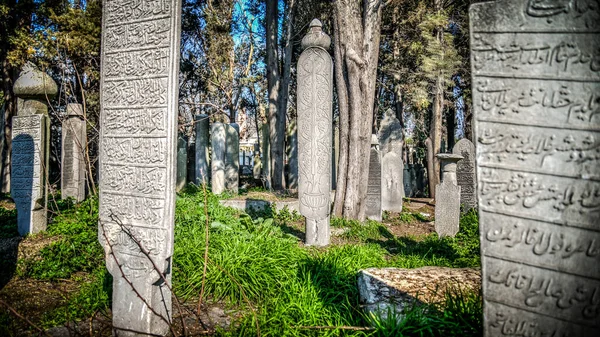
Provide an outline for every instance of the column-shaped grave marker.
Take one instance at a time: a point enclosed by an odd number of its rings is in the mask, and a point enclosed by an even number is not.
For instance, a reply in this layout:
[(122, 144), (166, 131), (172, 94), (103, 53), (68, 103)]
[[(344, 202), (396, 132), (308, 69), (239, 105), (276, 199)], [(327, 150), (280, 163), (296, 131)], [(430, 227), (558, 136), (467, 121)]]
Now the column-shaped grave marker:
[(86, 187), (86, 175), (85, 152), (87, 144), (87, 140), (86, 123), (84, 119), (83, 108), (81, 104), (70, 103), (67, 106), (65, 119), (62, 124), (61, 161), (61, 197), (65, 199), (72, 196), (79, 203), (85, 199)]
[(226, 125), (225, 124), (226, 134), (226, 144), (225, 167), (225, 189), (233, 194), (237, 194), (239, 189), (239, 125), (236, 123), (231, 123)]
[(456, 170), (458, 161), (463, 160), (462, 156), (454, 154), (436, 154), (440, 161), (442, 175), (440, 184), (436, 185), (435, 214), (435, 228), (436, 232), (440, 237), (447, 236), (453, 237), (459, 232), (460, 209), (460, 202), (461, 188), (457, 183)]
[(382, 181), (381, 158), (381, 152), (379, 148), (379, 141), (377, 135), (373, 134), (371, 138), (371, 144), (369, 164), (369, 168), (367, 189), (367, 193), (365, 203), (365, 214), (368, 219), (378, 221), (382, 221)]
[(225, 173), (226, 167), (226, 125), (219, 122), (213, 122), (211, 126), (211, 189), (214, 194), (220, 194), (225, 191), (226, 183), (226, 177)]
[(461, 189), (460, 201), (464, 208), (465, 212), (477, 206), (476, 182), (475, 169), (475, 146), (470, 140), (463, 138), (453, 146), (452, 153), (460, 155), (464, 158), (458, 162), (456, 170), (457, 182)]
[(306, 245), (324, 246), (329, 244), (330, 238), (330, 230), (329, 225), (330, 213), (332, 154), (332, 104), (333, 82), (333, 67), (331, 57), (327, 51), (330, 46), (331, 40), (329, 36), (322, 31), (322, 23), (315, 18), (310, 25), (310, 32), (302, 39), (302, 46), (304, 50), (300, 56), (297, 67), (298, 71), (297, 105), (298, 109), (297, 125), (298, 129), (298, 192), (300, 213), (306, 217)]
[(198, 185), (205, 184), (209, 184), (210, 179), (209, 152), (209, 139), (210, 135), (209, 130), (209, 117), (205, 114), (200, 114), (195, 116), (196, 139), (195, 144), (195, 183)]
[(172, 266), (177, 144), (178, 84), (181, 0), (143, 1), (141, 5), (133, 7), (130, 1), (121, 0), (104, 1), (102, 20), (101, 117), (100, 154), (99, 239), (105, 250), (107, 267), (113, 278), (113, 292), (112, 311), (114, 334), (120, 336), (165, 335), (169, 330), (172, 314), (170, 282)]
[(534, 336), (600, 336), (600, 187), (600, 111), (598, 107), (600, 92), (600, 8), (597, 0), (559, 1), (506, 0), (475, 4), (470, 8), (473, 111), (476, 140), (476, 153), (484, 306), (484, 333), (486, 337), (507, 335)]
[(50, 125), (48, 114), (48, 100), (55, 96), (58, 90), (57, 86), (53, 79), (45, 73), (39, 70), (31, 63), (27, 63), (14, 84), (13, 91), (22, 102), (18, 107), (17, 115), (12, 118), (11, 187), (11, 196), (15, 202), (17, 210), (18, 231), (20, 235), (35, 233), (46, 229), (47, 223), (47, 178), (48, 174)]

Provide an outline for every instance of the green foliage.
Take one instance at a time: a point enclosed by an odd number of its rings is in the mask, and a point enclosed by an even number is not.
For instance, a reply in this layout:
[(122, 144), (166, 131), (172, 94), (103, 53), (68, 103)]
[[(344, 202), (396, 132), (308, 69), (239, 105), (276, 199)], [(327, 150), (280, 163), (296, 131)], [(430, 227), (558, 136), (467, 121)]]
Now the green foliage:
[(69, 278), (73, 274), (80, 271), (92, 271), (104, 264), (104, 252), (98, 241), (97, 231), (98, 223), (98, 202), (97, 198), (92, 197), (73, 208), (67, 210), (55, 217), (53, 222), (48, 226), (47, 235), (60, 237), (57, 241), (40, 250), (39, 256), (23, 262), (24, 276), (46, 280), (55, 280), (61, 278)]
[(17, 222), (17, 213), (16, 209), (10, 210), (0, 206), (0, 239), (14, 237), (19, 235), (18, 231)]

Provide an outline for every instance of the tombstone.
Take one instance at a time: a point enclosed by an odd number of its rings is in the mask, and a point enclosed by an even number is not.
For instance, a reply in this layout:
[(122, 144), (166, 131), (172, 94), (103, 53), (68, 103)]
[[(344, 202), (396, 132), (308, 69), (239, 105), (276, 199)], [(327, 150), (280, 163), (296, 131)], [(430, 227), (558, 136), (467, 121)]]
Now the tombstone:
[(597, 0), (549, 1), (506, 0), (471, 5), (471, 61), (473, 80), (473, 112), (475, 129), (479, 216), (480, 224), (485, 336), (600, 336), (600, 155), (600, 111), (598, 107), (600, 92), (600, 8)]
[(178, 83), (181, 1), (152, 1), (136, 7), (126, 0), (104, 1), (103, 11), (100, 98), (101, 114), (99, 160), (99, 239), (105, 250), (107, 268), (113, 277), (112, 323), (114, 336), (166, 335), (169, 330), (172, 314), (171, 295), (171, 276), (177, 156)]
[(225, 188), (229, 193), (237, 194), (239, 189), (239, 126), (235, 123), (225, 125), (226, 140), (225, 171)]
[(188, 155), (187, 138), (184, 134), (179, 134), (177, 141), (177, 170), (176, 191), (180, 191), (184, 188), (187, 183), (187, 169)]
[(462, 187), (461, 188), (460, 202), (463, 206), (463, 210), (467, 212), (471, 209), (477, 207), (476, 187), (475, 164), (475, 149), (474, 145), (470, 140), (463, 138), (454, 145), (452, 152), (459, 155), (463, 156), (464, 159), (460, 160), (457, 164), (457, 168), (456, 173), (458, 186)]
[(210, 135), (209, 130), (209, 117), (205, 114), (199, 114), (195, 116), (196, 137), (195, 142), (195, 183), (198, 185), (209, 184), (210, 180), (209, 151), (209, 139)]
[(71, 197), (77, 202), (81, 202), (85, 199), (86, 187), (86, 175), (85, 152), (87, 144), (87, 139), (86, 124), (83, 113), (83, 105), (71, 103), (67, 105), (67, 115), (62, 124), (61, 163), (61, 197), (64, 199)]
[(440, 161), (442, 176), (441, 182), (436, 186), (435, 223), (435, 230), (439, 237), (449, 236), (453, 237), (459, 232), (460, 208), (460, 194), (461, 188), (458, 186), (456, 176), (456, 163), (464, 157), (454, 154), (438, 154), (437, 156)]
[(254, 144), (253, 165), (253, 178), (256, 179), (260, 179), (262, 166), (260, 154), (260, 145), (257, 143)]
[(270, 150), (269, 123), (264, 123), (261, 127), (261, 136), (262, 134), (261, 143), (261, 155), (262, 171), (262, 175), (261, 179), (263, 180), (264, 187), (269, 190), (271, 189), (270, 181), (270, 177), (271, 173), (270, 166), (271, 162), (270, 157)]
[(286, 150), (288, 162), (287, 182), (287, 189), (292, 190), (297, 190), (298, 186), (298, 148), (297, 129), (296, 124), (293, 120), (288, 127), (287, 140), (287, 148)]
[(310, 32), (302, 39), (302, 46), (304, 50), (300, 56), (297, 67), (298, 71), (297, 80), (298, 165), (299, 169), (298, 192), (300, 213), (306, 217), (306, 245), (326, 246), (330, 243), (330, 232), (329, 223), (330, 217), (332, 142), (331, 126), (332, 118), (333, 72), (331, 57), (327, 51), (331, 41), (330, 37), (322, 31), (322, 23), (315, 18), (310, 24)]
[(11, 183), (11, 197), (15, 201), (17, 212), (18, 230), (20, 235), (32, 234), (45, 230), (47, 225), (47, 205), (48, 189), (47, 184), (49, 157), (49, 151), (50, 123), (48, 115), (48, 100), (55, 96), (58, 90), (57, 86), (53, 79), (45, 73), (37, 69), (33, 64), (28, 62), (24, 67), (13, 87), (13, 91), (18, 98), (22, 100), (18, 106), (17, 116), (13, 116), (12, 121)]
[(378, 135), (382, 159), (381, 166), (382, 177), (381, 188), (381, 204), (382, 210), (397, 212), (402, 212), (402, 199), (405, 195), (404, 189), (403, 172), (404, 170), (402, 158), (403, 137), (401, 124), (391, 109), (387, 110), (381, 123)]
[(337, 177), (339, 173), (339, 153), (340, 149), (339, 136), (339, 126), (335, 125), (334, 124), (333, 137), (333, 152), (332, 175), (332, 189), (337, 189)]
[(382, 185), (381, 162), (379, 146), (377, 135), (373, 134), (371, 141), (371, 147), (370, 154), (367, 193), (365, 204), (365, 214), (368, 219), (378, 221), (382, 221)]
[(226, 128), (224, 123), (214, 122), (211, 126), (211, 188), (213, 193), (218, 195), (225, 191), (225, 182), (226, 178), (225, 174), (226, 164)]

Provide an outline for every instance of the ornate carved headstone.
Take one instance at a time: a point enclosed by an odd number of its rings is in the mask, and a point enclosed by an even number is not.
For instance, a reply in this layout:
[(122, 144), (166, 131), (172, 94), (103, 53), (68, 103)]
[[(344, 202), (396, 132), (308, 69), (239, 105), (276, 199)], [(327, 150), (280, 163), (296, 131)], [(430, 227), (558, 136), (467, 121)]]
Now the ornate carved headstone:
[(226, 151), (225, 174), (225, 189), (234, 194), (238, 194), (239, 184), (239, 127), (236, 123), (225, 125), (226, 131)]
[(298, 190), (300, 213), (306, 217), (306, 245), (324, 246), (329, 244), (330, 238), (330, 230), (329, 226), (330, 210), (332, 143), (331, 124), (332, 118), (333, 70), (331, 57), (327, 51), (331, 41), (328, 35), (323, 32), (321, 21), (314, 19), (310, 25), (310, 31), (302, 40), (303, 51), (298, 62), (297, 106), (298, 112), (298, 163), (299, 169)]
[(297, 129), (296, 124), (293, 120), (288, 127), (287, 138), (287, 147), (286, 152), (288, 161), (287, 170), (287, 189), (292, 190), (297, 190), (298, 186), (298, 146)]
[(188, 169), (187, 165), (188, 161), (188, 145), (187, 138), (184, 134), (179, 134), (177, 141), (177, 157), (176, 164), (177, 166), (176, 191), (180, 191), (184, 188), (187, 183), (187, 175)]
[(225, 190), (226, 147), (226, 128), (224, 123), (214, 122), (211, 126), (211, 189), (214, 194), (222, 194)]
[(457, 182), (461, 189), (460, 202), (463, 206), (465, 212), (477, 206), (476, 184), (475, 167), (475, 146), (470, 140), (463, 138), (453, 146), (452, 153), (460, 155), (464, 158), (458, 162), (456, 172)]
[(401, 124), (394, 114), (392, 110), (388, 110), (385, 114), (379, 129), (378, 135), (382, 160), (381, 204), (382, 210), (397, 212), (402, 212), (402, 199), (404, 196), (403, 165), (402, 156), (403, 138)]
[(378, 221), (382, 221), (382, 205), (381, 201), (382, 193), (381, 187), (382, 182), (381, 161), (381, 151), (378, 149), (379, 145), (377, 135), (372, 134), (371, 145), (368, 177), (367, 194), (365, 204), (365, 214), (368, 219)]
[(87, 142), (86, 124), (83, 113), (83, 106), (80, 104), (69, 103), (66, 110), (67, 115), (62, 124), (61, 179), (61, 196), (64, 200), (69, 197), (73, 198), (78, 202), (85, 200), (86, 186), (86, 176), (85, 153)]
[(471, 7), (471, 58), (475, 125), (484, 305), (484, 336), (600, 336), (600, 155), (600, 8), (598, 0), (506, 0), (476, 4)]
[(209, 184), (210, 180), (209, 151), (209, 146), (208, 148), (210, 134), (209, 131), (209, 117), (205, 114), (200, 114), (195, 116), (196, 137), (195, 142), (195, 183), (198, 185), (205, 184)]
[(440, 159), (442, 175), (441, 183), (436, 186), (435, 223), (435, 228), (436, 232), (440, 237), (447, 236), (453, 237), (459, 232), (460, 209), (460, 197), (461, 187), (457, 185), (456, 169), (457, 162), (464, 158), (459, 155), (451, 154), (439, 154), (436, 156)]
[(47, 223), (47, 185), (46, 180), (48, 175), (50, 124), (48, 116), (48, 100), (55, 96), (58, 89), (56, 83), (45, 73), (40, 71), (32, 63), (27, 63), (13, 87), (13, 91), (21, 101), (18, 107), (17, 115), (12, 118), (11, 187), (11, 196), (15, 202), (17, 210), (18, 232), (22, 235), (39, 232), (46, 229)]
[(114, 334), (118, 336), (166, 335), (171, 319), (171, 294), (170, 285), (172, 260), (176, 172), (178, 82), (181, 0), (143, 1), (135, 5), (126, 0), (105, 1), (103, 7), (101, 84), (100, 99), (101, 104), (99, 238), (105, 250), (107, 267), (113, 278), (113, 293), (112, 310)]

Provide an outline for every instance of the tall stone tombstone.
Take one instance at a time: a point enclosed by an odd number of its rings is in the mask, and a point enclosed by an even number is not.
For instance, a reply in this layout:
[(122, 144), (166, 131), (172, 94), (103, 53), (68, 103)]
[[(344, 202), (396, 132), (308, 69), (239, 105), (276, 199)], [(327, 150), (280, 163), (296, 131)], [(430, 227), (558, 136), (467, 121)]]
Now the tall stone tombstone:
[(288, 190), (297, 190), (298, 186), (298, 140), (296, 122), (292, 121), (288, 127), (287, 138), (287, 142), (286, 151), (288, 164), (287, 167), (287, 180), (286, 185)]
[(271, 189), (270, 181), (270, 177), (271, 173), (270, 166), (271, 161), (270, 158), (270, 148), (269, 123), (264, 123), (261, 127), (261, 148), (262, 178), (264, 185), (266, 189)]
[(368, 179), (365, 213), (366, 217), (369, 219), (377, 221), (382, 221), (382, 190), (381, 153), (379, 149), (379, 144), (377, 136), (378, 135), (372, 134), (371, 144)]
[(237, 123), (233, 123), (225, 125), (226, 131), (226, 146), (225, 179), (225, 189), (233, 194), (237, 194), (239, 189), (239, 127)]
[(180, 133), (177, 139), (177, 153), (176, 164), (177, 168), (176, 179), (176, 191), (180, 191), (186, 186), (187, 182), (187, 178), (188, 166), (187, 168), (188, 160), (188, 138), (184, 135)]
[(205, 184), (209, 184), (210, 180), (209, 151), (209, 139), (210, 135), (209, 130), (209, 117), (205, 114), (200, 114), (195, 116), (196, 139), (195, 140), (195, 183), (198, 185)]
[(226, 151), (226, 129), (225, 124), (218, 122), (214, 122), (211, 126), (211, 189), (214, 194), (222, 194), (225, 190)]
[(172, 314), (170, 282), (172, 266), (177, 144), (178, 86), (181, 0), (144, 1), (135, 5), (127, 0), (112, 0), (103, 2), (102, 44), (100, 96), (101, 112), (99, 174), (100, 189), (99, 202), (99, 239), (105, 250), (107, 267), (113, 278), (112, 318), (115, 336), (165, 335), (169, 330)]
[(48, 193), (47, 184), (49, 157), (50, 122), (48, 115), (48, 100), (55, 96), (58, 90), (56, 83), (45, 73), (40, 71), (31, 63), (27, 63), (14, 84), (13, 91), (20, 100), (17, 113), (12, 119), (11, 185), (11, 197), (15, 201), (17, 212), (18, 230), (20, 235), (32, 234), (46, 229), (47, 223), (47, 199)]
[(436, 156), (440, 159), (441, 171), (442, 175), (440, 184), (437, 185), (435, 191), (436, 195), (435, 204), (435, 231), (440, 237), (449, 236), (453, 237), (459, 232), (460, 210), (460, 202), (461, 188), (457, 183), (457, 173), (456, 175), (457, 162), (463, 159), (462, 156), (454, 154), (439, 154)]
[(382, 180), (381, 185), (381, 204), (382, 210), (397, 212), (402, 212), (402, 199), (405, 195), (404, 190), (403, 172), (404, 168), (402, 157), (403, 137), (401, 124), (391, 109), (386, 111), (379, 130), (378, 134), (381, 156), (381, 176)]
[(258, 143), (255, 143), (253, 147), (253, 178), (256, 179), (260, 179), (261, 175), (262, 166), (260, 152), (260, 147)]
[(327, 50), (330, 46), (331, 40), (329, 36), (322, 31), (322, 23), (315, 18), (310, 24), (310, 32), (302, 39), (302, 46), (304, 50), (300, 56), (297, 67), (298, 71), (297, 81), (298, 137), (298, 168), (299, 173), (298, 186), (299, 207), (300, 213), (306, 217), (306, 245), (327, 246), (330, 241), (330, 206), (332, 154), (332, 107), (333, 85), (333, 66), (331, 58)]
[(466, 212), (473, 208), (477, 207), (477, 202), (475, 166), (475, 146), (470, 140), (463, 138), (453, 146), (452, 153), (460, 155), (464, 158), (457, 163), (456, 173), (458, 186), (461, 186), (460, 203), (463, 205), (465, 213)]
[(87, 139), (86, 124), (83, 113), (83, 105), (71, 103), (67, 105), (66, 113), (66, 117), (62, 124), (61, 161), (61, 197), (64, 199), (71, 197), (78, 202), (85, 200), (86, 188), (86, 175), (85, 152), (87, 144)]
[(476, 4), (471, 7), (471, 60), (473, 80), (473, 110), (476, 145), (484, 308), (484, 336), (600, 336), (600, 157), (598, 153), (600, 146), (600, 7), (598, 0), (546, 1), (507, 0)]

